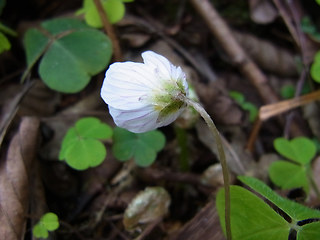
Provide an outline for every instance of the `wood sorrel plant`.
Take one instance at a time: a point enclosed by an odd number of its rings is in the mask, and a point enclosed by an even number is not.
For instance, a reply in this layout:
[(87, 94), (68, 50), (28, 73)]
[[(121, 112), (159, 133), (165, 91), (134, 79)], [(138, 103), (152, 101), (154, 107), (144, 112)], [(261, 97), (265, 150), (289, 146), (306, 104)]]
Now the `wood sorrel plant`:
[(164, 126), (168, 125), (177, 119), (187, 105), (192, 106), (204, 119), (216, 140), (219, 156), (223, 171), (225, 192), (225, 222), (227, 239), (231, 240), (230, 213), (230, 195), (229, 176), (224, 151), (219, 133), (210, 117), (200, 104), (189, 98), (188, 93), (188, 86), (185, 74), (180, 67), (177, 67), (172, 64), (164, 57), (151, 51), (147, 51), (141, 54), (145, 63), (125, 62), (112, 64), (107, 71), (105, 77), (101, 91), (101, 96), (109, 107), (109, 111), (115, 122), (118, 126), (133, 132), (138, 133), (149, 131)]

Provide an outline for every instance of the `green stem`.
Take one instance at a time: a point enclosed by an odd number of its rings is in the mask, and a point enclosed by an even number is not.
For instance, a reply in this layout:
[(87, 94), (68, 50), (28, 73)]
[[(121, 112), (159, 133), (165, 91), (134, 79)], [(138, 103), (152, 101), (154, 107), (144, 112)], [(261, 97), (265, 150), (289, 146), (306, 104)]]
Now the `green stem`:
[(227, 164), (225, 154), (223, 147), (221, 138), (219, 132), (216, 127), (214, 123), (209, 115), (202, 106), (198, 103), (189, 98), (185, 98), (184, 101), (189, 105), (193, 107), (201, 116), (204, 119), (213, 135), (216, 141), (220, 161), (222, 168), (224, 182), (225, 194), (225, 216), (226, 234), (227, 240), (231, 240), (232, 239), (231, 230), (230, 213), (231, 215), (230, 202), (230, 186), (229, 173)]

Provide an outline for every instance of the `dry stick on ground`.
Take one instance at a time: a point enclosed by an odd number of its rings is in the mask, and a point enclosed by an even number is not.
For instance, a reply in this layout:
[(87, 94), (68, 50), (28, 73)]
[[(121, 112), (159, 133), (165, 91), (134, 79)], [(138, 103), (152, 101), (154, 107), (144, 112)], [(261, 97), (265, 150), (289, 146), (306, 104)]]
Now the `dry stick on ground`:
[(115, 33), (113, 27), (109, 21), (102, 5), (100, 0), (94, 0), (94, 2), (96, 6), (100, 17), (104, 27), (105, 31), (110, 38), (112, 42), (114, 59), (116, 61), (122, 61), (123, 59), (121, 50), (119, 42)]
[[(254, 85), (262, 99), (263, 99), (264, 103), (269, 104), (279, 101), (278, 97), (268, 83), (268, 79), (266, 77), (254, 62), (251, 60), (238, 43), (233, 36), (228, 26), (213, 7), (208, 0), (190, 0), (193, 4), (205, 21), (213, 34), (217, 39), (228, 55), (231, 59), (231, 60), (250, 81)], [(291, 132), (293, 136), (303, 135), (302, 131), (298, 125), (294, 121), (291, 126)], [(255, 127), (255, 131), (258, 131), (261, 125), (259, 121)], [(249, 141), (253, 142), (257, 139), (251, 139), (250, 137)], [(251, 136), (257, 136), (257, 134), (251, 134)]]
[(193, 4), (205, 21), (210, 29), (232, 61), (243, 73), (251, 82), (255, 87), (258, 91), (261, 97), (265, 103), (273, 103), (279, 100), (278, 96), (274, 93), (273, 89), (268, 85), (268, 81), (266, 77), (257, 66), (247, 55), (239, 44), (233, 36), (229, 28), (225, 22), (211, 4), (208, 0), (190, 0)]

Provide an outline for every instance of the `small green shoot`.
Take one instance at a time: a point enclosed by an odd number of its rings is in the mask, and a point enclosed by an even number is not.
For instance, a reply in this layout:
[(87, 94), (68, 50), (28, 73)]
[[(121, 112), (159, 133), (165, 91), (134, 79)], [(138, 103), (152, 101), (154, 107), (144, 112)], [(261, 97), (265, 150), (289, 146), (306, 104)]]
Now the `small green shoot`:
[(70, 128), (66, 134), (62, 142), (62, 146), (60, 151), (59, 158), (61, 160), (65, 160), (68, 165), (73, 168), (77, 170), (84, 170), (90, 167), (95, 167), (101, 164), (105, 158), (107, 153), (106, 149), (104, 145), (100, 140), (105, 140), (111, 138), (112, 134), (112, 130), (110, 126), (106, 124), (101, 122), (98, 118), (88, 117), (87, 118), (83, 118), (77, 121), (74, 127)]
[(274, 142), (274, 146), (278, 153), (292, 161), (281, 160), (273, 162), (270, 166), (269, 170), (269, 174), (270, 178), (275, 184), (283, 189), (297, 188), (302, 187), (308, 194), (309, 190), (310, 164), (316, 153), (316, 147), (313, 141), (307, 138), (303, 137), (297, 137), (290, 141), (284, 138), (277, 138)]
[[(272, 203), (279, 209), (281, 209), (287, 216), (286, 220), (278, 210), (272, 208), (263, 200), (251, 192), (239, 186), (231, 186), (231, 218), (232, 234), (233, 240), (271, 240), (275, 239), (280, 240), (292, 239), (288, 236), (292, 234), (297, 234), (297, 240), (320, 239), (320, 211), (308, 208), (297, 203), (281, 197), (271, 190), (269, 187), (259, 180), (252, 177), (242, 176), (238, 179)], [(224, 189), (221, 189), (218, 194), (216, 203), (222, 227), (225, 231), (224, 220)]]
[(48, 238), (49, 234), (48, 231), (53, 231), (59, 228), (59, 223), (58, 216), (50, 211), (42, 216), (39, 222), (33, 226), (33, 231), (32, 229), (33, 235), (37, 238)]
[[(134, 0), (102, 0), (101, 2), (109, 21), (113, 24), (119, 21), (124, 17), (125, 11), (125, 7), (124, 2), (131, 2)], [(100, 28), (104, 25), (102, 23), (96, 7), (93, 0), (84, 0), (83, 3), (83, 8), (77, 11), (77, 14), (83, 14), (84, 12), (84, 17), (87, 24), (92, 27), (96, 28)]]
[(314, 61), (311, 66), (310, 73), (313, 79), (318, 83), (320, 83), (320, 51), (319, 51), (315, 54)]
[(26, 52), (27, 64), (27, 69), (23, 76), (22, 81), (40, 58), (42, 56), (39, 66), (39, 73), (41, 78), (47, 86), (57, 91), (67, 93), (73, 93), (81, 91), (89, 82), (91, 77), (104, 69), (108, 64), (110, 60), (112, 52), (111, 42), (107, 36), (101, 32), (88, 26), (79, 20), (68, 18), (63, 18), (59, 19), (55, 19), (43, 22), (39, 28), (33, 28), (28, 30), (24, 37), (24, 44)]
[(254, 122), (257, 117), (258, 113), (258, 110), (256, 106), (250, 102), (248, 102), (246, 101), (244, 96), (242, 93), (235, 91), (230, 91), (229, 93), (230, 97), (234, 99), (239, 105), (242, 109), (249, 112), (249, 118), (250, 122)]
[(155, 161), (157, 154), (165, 145), (165, 138), (162, 132), (156, 130), (148, 132), (136, 134), (128, 131), (122, 128), (117, 127), (114, 129), (114, 133), (113, 137), (114, 143), (112, 148), (113, 154), (118, 160), (122, 161), (126, 161), (133, 158), (135, 162), (138, 166), (145, 167), (149, 166)]

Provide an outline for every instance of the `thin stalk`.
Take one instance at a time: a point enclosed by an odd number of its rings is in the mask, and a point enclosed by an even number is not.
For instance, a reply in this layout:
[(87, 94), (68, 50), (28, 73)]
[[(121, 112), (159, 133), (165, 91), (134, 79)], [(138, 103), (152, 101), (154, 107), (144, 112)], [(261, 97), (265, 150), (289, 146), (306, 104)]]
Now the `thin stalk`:
[(231, 215), (230, 202), (230, 181), (228, 168), (224, 151), (221, 138), (219, 132), (216, 127), (210, 116), (200, 104), (196, 102), (191, 99), (185, 98), (184, 101), (189, 105), (193, 107), (201, 116), (205, 121), (214, 137), (216, 141), (219, 157), (219, 158), (222, 168), (224, 182), (225, 196), (225, 216), (226, 234), (227, 240), (231, 240), (232, 239), (231, 228), (230, 213)]

